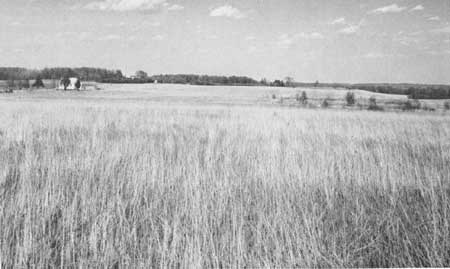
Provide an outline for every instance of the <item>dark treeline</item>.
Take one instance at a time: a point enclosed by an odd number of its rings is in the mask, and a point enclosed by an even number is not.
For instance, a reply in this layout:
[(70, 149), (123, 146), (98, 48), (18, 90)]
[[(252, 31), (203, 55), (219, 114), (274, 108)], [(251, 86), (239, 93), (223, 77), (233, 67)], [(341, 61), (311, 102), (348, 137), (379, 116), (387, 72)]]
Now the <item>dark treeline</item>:
[(277, 80), (270, 82), (264, 79), (260, 81), (255, 80), (252, 78), (244, 76), (218, 76), (206, 75), (184, 74), (163, 74), (157, 75), (143, 77), (139, 77), (135, 76), (131, 78), (126, 77), (119, 79), (105, 79), (101, 82), (108, 83), (149, 83), (178, 84), (201, 85), (219, 85), (242, 86), (262, 86), (285, 87), (286, 83), (281, 80)]
[(246, 76), (216, 76), (188, 74), (165, 74), (149, 76), (143, 71), (138, 71), (138, 76), (129, 77), (125, 77), (120, 70), (111, 70), (99, 68), (91, 68), (87, 67), (75, 68), (60, 67), (52, 68), (45, 68), (41, 70), (11, 67), (0, 68), (0, 80), (33, 80), (38, 78), (43, 79), (58, 79), (70, 77), (77, 77), (84, 81), (93, 81), (105, 83), (152, 83), (156, 82), (160, 83), (175, 84), (208, 85), (229, 85), (260, 86), (267, 86), (282, 87), (287, 86), (286, 82), (280, 80), (276, 80), (272, 82), (265, 80), (258, 81)]
[(32, 70), (23, 68), (13, 67), (0, 67), (0, 80), (18, 80), (35, 79), (38, 75), (39, 77), (40, 71), (38, 70)]
[(203, 75), (181, 74), (169, 75), (155, 75), (150, 78), (161, 83), (185, 84), (200, 85), (258, 85), (258, 81), (248, 77), (242, 76), (213, 76)]
[[(93, 81), (107, 83), (152, 83), (156, 81), (159, 83), (186, 84), (201, 85), (260, 85), (261, 83), (251, 78), (243, 76), (210, 76), (206, 75), (178, 74), (170, 75), (170, 74), (128, 78), (124, 76), (120, 70), (110, 70), (99, 68), (90, 68), (88, 67), (74, 68), (59, 67), (55, 68), (45, 68), (41, 70), (10, 67), (0, 68), (0, 80), (30, 80), (38, 78), (45, 79), (60, 79), (66, 77), (77, 77), (84, 81)], [(284, 86), (281, 81), (277, 81), (270, 83), (266, 85), (280, 86)]]
[(242, 76), (229, 76), (231, 77), (222, 76), (196, 75), (192, 74), (166, 74), (162, 75), (157, 75), (146, 77), (114, 79), (104, 79), (103, 82), (114, 83), (151, 83), (158, 82), (156, 83), (175, 84), (180, 84), (203, 85), (259, 85), (259, 82), (251, 78)]
[(64, 77), (77, 77), (84, 81), (93, 81), (100, 82), (106, 79), (122, 79), (124, 76), (120, 70), (110, 70), (99, 68), (94, 68), (83, 67), (79, 68), (44, 68), (41, 72), (41, 77), (45, 79), (58, 79)]
[(450, 85), (434, 85), (412, 84), (355, 84), (348, 87), (351, 89), (359, 89), (373, 92), (389, 94), (393, 94), (406, 95), (412, 99), (450, 99)]
[(358, 84), (332, 83), (322, 83), (316, 82), (314, 83), (293, 83), (297, 87), (322, 87), (343, 88), (351, 90), (362, 90), (379, 93), (390, 94), (406, 95), (412, 99), (450, 99), (450, 85), (437, 85), (415, 84), (402, 83), (396, 84), (383, 83), (377, 84), (378, 83)]
[(30, 69), (11, 67), (0, 67), (0, 80), (30, 80), (39, 78), (44, 79), (60, 79), (66, 77), (78, 77), (84, 81), (95, 81), (100, 82), (107, 79), (120, 79), (124, 78), (122, 72), (119, 70), (110, 70), (99, 68), (91, 68), (87, 67), (73, 68), (58, 67), (56, 68), (45, 68), (41, 70), (34, 69)]

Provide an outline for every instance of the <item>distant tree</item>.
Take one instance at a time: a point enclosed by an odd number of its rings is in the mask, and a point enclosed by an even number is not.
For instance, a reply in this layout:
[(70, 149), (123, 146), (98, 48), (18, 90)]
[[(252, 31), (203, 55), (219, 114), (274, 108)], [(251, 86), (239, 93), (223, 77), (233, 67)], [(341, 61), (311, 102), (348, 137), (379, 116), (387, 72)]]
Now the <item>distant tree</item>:
[(308, 101), (308, 99), (307, 95), (305, 91), (302, 91), (301, 95), (297, 94), (296, 97), (297, 102), (302, 103), (300, 104), (306, 105)]
[(404, 103), (403, 108), (403, 110), (412, 110), (413, 108), (413, 106), (410, 100), (408, 100)]
[(148, 78), (148, 74), (145, 72), (141, 70), (140, 70), (136, 72), (135, 75), (137, 79), (146, 79)]
[(349, 91), (349, 93), (348, 91), (345, 97), (346, 102), (348, 106), (353, 106), (356, 102), (354, 93)]
[(285, 85), (285, 83), (283, 81), (279, 80), (275, 80), (271, 85), (275, 87), (284, 87)]
[(414, 101), (408, 100), (403, 104), (403, 110), (417, 110), (421, 108), (421, 103), (417, 100), (412, 100)]
[(319, 85), (319, 81), (317, 81), (314, 83), (314, 87), (318, 87)]
[(70, 85), (70, 79), (68, 77), (64, 77), (61, 82), (62, 82), (64, 89), (64, 91), (66, 91), (68, 86)]
[(30, 88), (30, 81), (27, 79), (23, 79), (25, 80), (19, 80), (18, 83), (19, 88), (21, 89), (25, 88), (26, 89)]
[(78, 80), (74, 83), (76, 84), (74, 85), (77, 90), (80, 90), (81, 86), (81, 82), (80, 79), (76, 79)]
[(374, 96), (373, 96), (369, 98), (369, 104), (368, 109), (371, 110), (382, 110), (382, 108), (378, 106), (376, 99)]
[(44, 88), (45, 86), (43, 82), (41, 77), (39, 76), (38, 76), (32, 85), (32, 87), (37, 88)]
[(262, 78), (260, 82), (262, 85), (268, 85), (268, 82), (266, 78)]
[(293, 81), (294, 83), (294, 79), (291, 77), (287, 76), (286, 78), (285, 76), (285, 86), (288, 87), (292, 87), (294, 86)]

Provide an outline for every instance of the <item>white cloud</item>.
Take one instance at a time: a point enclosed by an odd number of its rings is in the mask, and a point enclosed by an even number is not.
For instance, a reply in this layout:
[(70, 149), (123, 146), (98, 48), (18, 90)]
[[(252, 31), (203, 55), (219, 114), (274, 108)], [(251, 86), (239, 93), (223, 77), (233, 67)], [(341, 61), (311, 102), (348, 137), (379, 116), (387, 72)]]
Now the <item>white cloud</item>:
[(246, 14), (241, 11), (238, 9), (229, 5), (225, 5), (215, 9), (210, 12), (210, 16), (215, 17), (227, 17), (237, 19), (241, 19), (246, 17)]
[(326, 38), (320, 33), (316, 32), (311, 32), (313, 33), (300, 33), (299, 36), (300, 38), (307, 39), (322, 39)]
[(353, 34), (359, 31), (360, 29), (360, 25), (350, 25), (344, 28), (339, 30), (338, 33), (345, 34)]
[(85, 8), (93, 10), (110, 11), (125, 11), (144, 10), (148, 11), (149, 10), (156, 10), (161, 8), (167, 5), (166, 0), (104, 0), (100, 1), (92, 2), (85, 6)]
[(160, 41), (165, 39), (165, 37), (163, 35), (159, 34), (154, 36), (153, 37), (152, 39), (156, 41)]
[(295, 42), (295, 38), (286, 34), (282, 34), (279, 38), (277, 42), (277, 45), (280, 47), (284, 48), (288, 48), (294, 44)]
[(344, 17), (340, 17), (342, 18), (338, 18), (331, 22), (330, 24), (333, 25), (341, 25), (346, 23), (346, 21)]
[(424, 10), (424, 7), (422, 5), (418, 5), (416, 6), (409, 11), (420, 11)]
[(91, 38), (91, 33), (89, 32), (81, 32), (78, 36), (78, 38), (82, 41), (83, 41), (87, 40)]
[(408, 35), (413, 36), (417, 36), (423, 33), (423, 31), (421, 30), (419, 31), (417, 31), (409, 33)]
[(430, 21), (440, 21), (440, 17), (438, 16), (434, 16), (427, 19)]
[(99, 39), (99, 40), (106, 41), (117, 40), (121, 38), (121, 36), (120, 35), (112, 34), (110, 35), (104, 36), (100, 38)]
[(184, 8), (183, 6), (176, 4), (172, 5), (170, 5), (167, 9), (171, 11), (176, 11), (183, 10)]
[(346, 34), (348, 35), (357, 33), (365, 23), (365, 19), (364, 18), (357, 24), (347, 24), (347, 26), (339, 30), (338, 29), (338, 33), (342, 34)]
[(450, 34), (450, 25), (447, 26), (442, 28), (440, 28), (436, 29), (431, 32), (437, 33), (441, 33)]
[(398, 6), (397, 4), (394, 4), (390, 5), (378, 8), (373, 10), (368, 13), (372, 14), (376, 14), (393, 13), (398, 13), (403, 11), (407, 8), (406, 7)]
[(248, 41), (252, 41), (256, 39), (257, 38), (253, 35), (250, 35), (246, 37), (245, 40)]
[(322, 34), (317, 32), (307, 33), (302, 32), (294, 35), (283, 34), (278, 38), (277, 45), (281, 48), (288, 48), (295, 44), (296, 43), (301, 39), (307, 39), (311, 40), (316, 39), (323, 39), (325, 38)]
[(362, 56), (363, 58), (370, 59), (376, 59), (387, 58), (391, 58), (396, 57), (394, 58), (403, 57), (408, 57), (404, 54), (398, 53), (389, 53), (375, 52), (371, 52)]
[(386, 55), (382, 53), (376, 52), (373, 52), (369, 53), (363, 56), (363, 58), (372, 59), (377, 59), (385, 57)]
[(450, 50), (428, 50), (424, 52), (427, 54), (436, 56), (439, 55), (443, 55), (450, 54)]
[(151, 22), (147, 25), (154, 27), (159, 27), (161, 24), (161, 22), (157, 21), (153, 22)]
[(257, 52), (258, 48), (255, 46), (253, 45), (248, 47), (248, 51), (249, 53), (253, 53)]

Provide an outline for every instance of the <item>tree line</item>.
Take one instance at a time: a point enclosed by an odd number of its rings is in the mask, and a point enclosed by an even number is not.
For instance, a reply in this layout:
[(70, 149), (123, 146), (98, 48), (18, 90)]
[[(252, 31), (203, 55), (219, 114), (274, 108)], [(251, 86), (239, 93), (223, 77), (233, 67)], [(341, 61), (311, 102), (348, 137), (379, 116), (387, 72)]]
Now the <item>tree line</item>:
[(173, 75), (168, 74), (164, 75), (155, 75), (150, 78), (161, 83), (181, 84), (204, 85), (257, 85), (258, 83), (257, 81), (251, 78), (243, 76), (214, 76), (204, 75), (182, 74), (177, 74)]
[(61, 67), (51, 68), (45, 68), (40, 70), (36, 69), (30, 69), (14, 67), (0, 67), (0, 80), (34, 80), (39, 78), (42, 79), (58, 79), (72, 77), (77, 77), (84, 81), (95, 81), (100, 82), (106, 79), (120, 79), (124, 77), (120, 70), (111, 70), (100, 68), (92, 68), (88, 67), (72, 68)]
[(294, 82), (292, 78), (288, 77), (283, 80), (279, 79), (273, 81), (269, 81), (265, 79), (258, 81), (246, 76), (218, 76), (187, 74), (165, 74), (149, 76), (145, 72), (141, 71), (136, 72), (136, 76), (130, 77), (124, 76), (120, 70), (110, 70), (102, 68), (95, 68), (87, 67), (73, 68), (61, 67), (38, 69), (29, 69), (17, 67), (0, 67), (0, 80), (13, 81), (17, 84), (23, 83), (28, 84), (27, 80), (32, 80), (47, 79), (58, 80), (62, 78), (77, 77), (84, 81), (92, 81), (104, 83), (152, 83), (156, 82), (161, 83), (180, 84), (203, 85), (232, 85), (255, 86), (288, 87), (323, 87), (342, 88), (352, 90), (363, 90), (380, 93), (406, 95), (412, 99), (450, 99), (450, 85), (397, 84), (380, 83), (364, 84), (332, 83), (319, 83), (318, 81), (311, 83)]
[(0, 67), (0, 80), (13, 81), (17, 84), (21, 81), (49, 79), (56, 80), (72, 77), (77, 77), (84, 81), (93, 81), (103, 83), (152, 83), (156, 82), (160, 83), (177, 84), (206, 85), (236, 85), (251, 86), (268, 86), (279, 87), (292, 86), (292, 80), (284, 80), (278, 79), (273, 81), (269, 81), (265, 79), (258, 81), (252, 78), (245, 76), (219, 76), (207, 75), (185, 74), (164, 74), (149, 76), (143, 71), (137, 71), (135, 76), (129, 77), (124, 76), (120, 70), (110, 70), (102, 68), (95, 68), (87, 67), (73, 68), (61, 67), (38, 69), (30, 69), (15, 67)]

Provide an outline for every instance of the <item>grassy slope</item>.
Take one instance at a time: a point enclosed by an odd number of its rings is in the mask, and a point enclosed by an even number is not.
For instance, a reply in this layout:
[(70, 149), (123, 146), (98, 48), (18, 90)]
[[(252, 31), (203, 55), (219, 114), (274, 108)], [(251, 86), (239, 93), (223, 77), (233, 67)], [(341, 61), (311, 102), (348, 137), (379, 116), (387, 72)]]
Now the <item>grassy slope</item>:
[[(71, 93), (73, 98), (64, 100), (62, 93), (54, 93), (46, 100), (44, 95), (1, 97), (0, 104), (0, 255), (3, 265), (28, 266), (115, 265), (145, 267), (149, 265), (170, 266), (240, 267), (347, 266), (449, 266), (450, 206), (450, 118), (434, 114), (357, 112), (250, 107), (202, 106), (206, 101), (253, 100), (249, 92), (241, 92), (242, 98), (228, 93), (200, 97), (198, 92), (178, 93), (160, 88), (159, 95), (167, 98), (156, 99), (158, 89), (138, 101), (133, 94), (114, 89), (105, 92)], [(88, 104), (82, 94), (99, 95)], [(165, 105), (171, 103), (182, 102), (180, 106)]]

